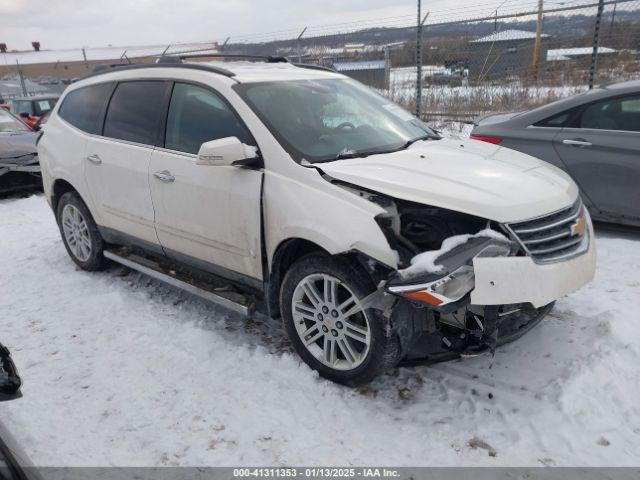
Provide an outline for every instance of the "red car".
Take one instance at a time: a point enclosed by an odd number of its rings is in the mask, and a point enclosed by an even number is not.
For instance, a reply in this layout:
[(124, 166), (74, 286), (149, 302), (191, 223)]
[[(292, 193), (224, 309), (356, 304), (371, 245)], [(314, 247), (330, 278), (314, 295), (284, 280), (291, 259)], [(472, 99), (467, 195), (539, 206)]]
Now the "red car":
[(26, 124), (33, 129), (40, 118), (53, 109), (58, 100), (58, 95), (39, 95), (41, 96), (24, 97), (16, 98), (11, 100), (10, 108), (10, 112), (17, 116)]

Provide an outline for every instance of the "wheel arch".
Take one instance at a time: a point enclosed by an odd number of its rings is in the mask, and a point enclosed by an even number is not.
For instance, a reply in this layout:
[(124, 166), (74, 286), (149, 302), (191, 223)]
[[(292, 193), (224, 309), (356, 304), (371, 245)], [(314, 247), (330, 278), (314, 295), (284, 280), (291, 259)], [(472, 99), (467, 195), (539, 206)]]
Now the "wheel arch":
[(56, 179), (53, 183), (50, 200), (51, 202), (51, 206), (55, 214), (56, 214), (60, 198), (66, 193), (71, 191), (77, 193), (82, 199), (82, 197), (78, 191), (71, 183), (64, 179)]
[(278, 317), (280, 313), (279, 299), (282, 282), (286, 273), (295, 262), (306, 255), (317, 253), (332, 257), (339, 257), (345, 262), (350, 264), (352, 268), (361, 269), (370, 276), (373, 284), (377, 283), (378, 277), (390, 273), (390, 269), (367, 255), (355, 249), (350, 251), (333, 254), (327, 249), (316, 242), (300, 237), (294, 237), (283, 240), (276, 248), (272, 258), (266, 291), (266, 300), (268, 312), (271, 317)]
[(83, 195), (79, 189), (72, 183), (66, 179), (62, 178), (58, 178), (53, 181), (49, 201), (55, 215), (57, 215), (57, 209), (60, 198), (67, 192), (74, 192), (77, 194), (87, 207), (95, 222), (99, 225), (99, 219), (93, 205), (90, 200), (88, 191)]
[(279, 298), (282, 281), (286, 273), (293, 263), (304, 256), (313, 253), (320, 253), (330, 255), (327, 250), (315, 242), (303, 238), (296, 237), (286, 239), (280, 242), (275, 250), (271, 260), (271, 266), (268, 278), (268, 285), (266, 291), (266, 295), (267, 311), (271, 317), (278, 317), (280, 313)]

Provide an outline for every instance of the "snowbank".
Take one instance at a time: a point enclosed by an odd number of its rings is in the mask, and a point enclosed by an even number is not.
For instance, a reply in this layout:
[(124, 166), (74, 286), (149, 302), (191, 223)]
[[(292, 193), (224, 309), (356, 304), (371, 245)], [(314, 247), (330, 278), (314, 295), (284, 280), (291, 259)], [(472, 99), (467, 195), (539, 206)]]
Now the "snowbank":
[[(0, 417), (38, 465), (91, 466), (126, 465), (390, 465), (637, 465), (640, 446), (640, 323), (637, 316), (640, 306), (640, 232), (626, 233), (597, 230), (599, 269), (594, 283), (561, 301), (541, 325), (516, 342), (498, 349), (495, 358), (481, 357), (427, 367), (399, 368), (359, 391), (337, 386), (316, 377), (290, 350), (278, 322), (262, 318), (246, 321), (118, 266), (104, 273), (88, 273), (77, 270), (64, 251), (51, 211), (41, 196), (25, 199), (0, 201), (0, 341), (9, 347), (24, 379), (23, 398), (0, 404)], [(494, 457), (482, 445), (495, 450)]]

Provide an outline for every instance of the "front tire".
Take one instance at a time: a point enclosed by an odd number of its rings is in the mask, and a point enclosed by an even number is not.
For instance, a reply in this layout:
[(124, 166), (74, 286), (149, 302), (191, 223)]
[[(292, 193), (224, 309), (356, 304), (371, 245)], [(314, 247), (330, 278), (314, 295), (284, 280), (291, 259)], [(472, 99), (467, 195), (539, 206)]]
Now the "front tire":
[(281, 310), (285, 329), (296, 351), (305, 362), (322, 376), (338, 383), (354, 386), (366, 383), (387, 369), (396, 365), (399, 360), (399, 343), (395, 334), (387, 327), (380, 313), (376, 310), (363, 308), (361, 301), (375, 289), (371, 281), (360, 268), (327, 255), (311, 254), (295, 262), (284, 277), (280, 297)]
[(108, 265), (103, 255), (104, 243), (96, 224), (86, 205), (77, 193), (70, 191), (61, 196), (57, 208), (57, 219), (64, 245), (69, 255), (76, 264), (84, 270), (91, 271), (103, 270)]

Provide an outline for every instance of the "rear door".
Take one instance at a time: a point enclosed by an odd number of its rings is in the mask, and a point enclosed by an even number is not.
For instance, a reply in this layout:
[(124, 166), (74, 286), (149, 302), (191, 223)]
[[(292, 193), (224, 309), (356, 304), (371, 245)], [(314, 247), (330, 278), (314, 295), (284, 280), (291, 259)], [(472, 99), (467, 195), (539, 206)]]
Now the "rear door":
[(232, 107), (218, 93), (207, 87), (189, 83), (175, 82), (166, 118), (166, 133), (163, 147), (155, 150), (151, 160), (149, 181), (155, 212), (155, 222), (158, 238), (167, 255), (210, 269), (215, 266), (256, 279), (262, 279), (261, 242), (261, 192), (262, 170), (228, 166), (196, 165), (197, 153), (203, 142), (234, 136), (247, 145), (257, 146), (255, 141)]
[(100, 211), (103, 226), (134, 237), (150, 244), (157, 245), (158, 241), (155, 231), (153, 206), (149, 189), (148, 176), (149, 166), (154, 146), (158, 138), (158, 131), (165, 93), (168, 83), (161, 80), (120, 81), (115, 88), (106, 111), (101, 136), (93, 136), (88, 139), (86, 151), (85, 177), (95, 205)]
[(640, 131), (640, 95), (637, 94), (598, 101), (585, 106), (568, 127), (563, 128), (554, 141), (554, 146), (573, 178), (586, 193), (599, 211), (615, 216), (640, 217)]

